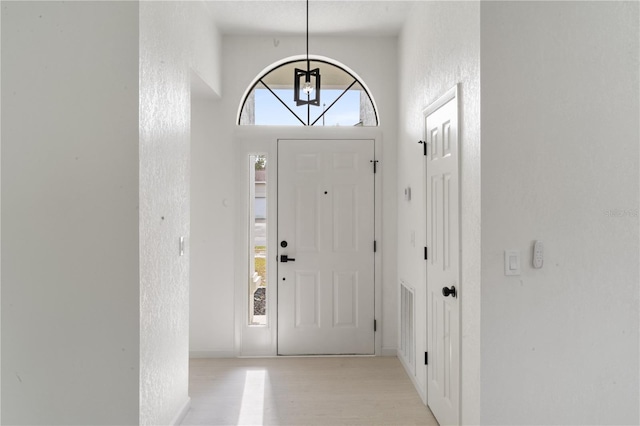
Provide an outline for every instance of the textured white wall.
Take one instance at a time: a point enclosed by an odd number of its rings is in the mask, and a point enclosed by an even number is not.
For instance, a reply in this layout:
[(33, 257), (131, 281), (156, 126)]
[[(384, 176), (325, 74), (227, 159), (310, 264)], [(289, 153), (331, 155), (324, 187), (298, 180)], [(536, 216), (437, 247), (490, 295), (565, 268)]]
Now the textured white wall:
[(2, 2), (2, 331), (2, 424), (134, 424), (138, 422), (139, 368), (138, 161), (138, 11), (137, 3), (57, 2)]
[[(422, 301), (422, 308), (416, 312), (416, 321), (426, 325), (426, 274), (423, 248), (426, 244), (424, 158), (418, 141), (424, 138), (424, 109), (457, 83), (460, 83), (460, 135), (461, 211), (462, 241), (460, 298), (462, 322), (461, 389), (462, 423), (478, 425), (480, 416), (480, 377), (479, 372), (480, 334), (480, 134), (479, 15), (479, 2), (420, 2), (415, 5), (400, 37), (399, 74), (399, 122), (397, 198), (398, 202), (398, 277), (394, 283), (394, 290), (398, 292), (399, 280), (403, 280), (417, 291), (415, 300)], [(425, 366), (417, 362), (415, 380), (424, 395), (426, 385)], [(426, 330), (422, 325), (424, 333), (417, 336), (416, 351), (422, 354), (426, 349)], [(412, 199), (409, 203), (403, 199), (403, 189), (408, 186), (412, 187)], [(415, 232), (415, 246), (411, 242), (411, 234)]]
[(184, 235), (189, 245), (190, 199), (190, 95), (192, 70), (215, 91), (219, 91), (220, 80), (219, 63), (220, 39), (203, 4), (199, 2), (140, 2), (140, 286), (141, 304), (140, 323), (140, 423), (152, 425), (169, 424), (188, 403), (189, 278), (189, 248), (183, 257), (179, 257), (179, 238)]
[[(192, 224), (194, 237), (198, 239), (193, 245), (192, 274), (191, 351), (226, 354), (234, 353), (234, 293), (235, 225), (234, 187), (228, 184), (236, 178), (236, 165), (227, 159), (235, 158), (234, 133), (239, 103), (247, 87), (264, 68), (277, 61), (290, 56), (303, 54), (305, 49), (304, 38), (290, 37), (228, 36), (223, 39), (223, 91), (221, 101), (201, 103), (202, 115), (212, 121), (201, 125), (215, 130), (201, 140), (194, 138), (194, 158), (196, 150), (200, 153), (192, 165), (192, 175), (194, 182), (192, 206)], [(312, 37), (311, 53), (332, 58), (343, 63), (354, 70), (369, 87), (378, 105), (384, 138), (381, 168), (383, 174), (383, 291), (381, 331), (383, 350), (394, 350), (397, 346), (397, 309), (395, 252), (396, 178), (397, 91), (397, 39), (391, 38)], [(228, 207), (222, 204), (226, 198)]]
[[(639, 197), (639, 2), (482, 2), (482, 38), (482, 424), (638, 424), (638, 369)], [(520, 249), (522, 256), (522, 276), (504, 277), (503, 250)], [(531, 267), (532, 242), (538, 238), (545, 243), (545, 265), (538, 271)]]

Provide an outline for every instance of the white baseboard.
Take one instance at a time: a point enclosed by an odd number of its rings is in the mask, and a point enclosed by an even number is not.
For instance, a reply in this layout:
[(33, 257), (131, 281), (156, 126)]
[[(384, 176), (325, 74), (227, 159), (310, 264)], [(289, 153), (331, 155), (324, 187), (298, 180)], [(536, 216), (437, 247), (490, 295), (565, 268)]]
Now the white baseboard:
[(170, 424), (174, 426), (180, 426), (182, 422), (186, 416), (189, 411), (190, 407), (191, 400), (190, 397), (188, 397), (180, 411), (178, 412), (174, 418), (174, 419)]
[(420, 386), (416, 378), (414, 373), (412, 372), (410, 367), (406, 364), (404, 358), (399, 354), (397, 354), (397, 357), (400, 361), (407, 375), (413, 384), (423, 403), (426, 403), (426, 392)]
[[(274, 354), (238, 354), (233, 351), (190, 351), (189, 356), (191, 358), (240, 358), (263, 358), (278, 357)], [(378, 356), (389, 357), (397, 357), (397, 348), (382, 348)]]
[(189, 356), (191, 358), (236, 358), (237, 354), (233, 351), (190, 351)]
[(397, 357), (400, 361), (408, 376), (411, 378), (414, 374), (411, 367), (407, 364), (405, 359), (400, 352), (401, 351), (397, 351)]
[(397, 356), (397, 349), (395, 348), (383, 348), (385, 347), (381, 348), (380, 356), (384, 356), (395, 357)]

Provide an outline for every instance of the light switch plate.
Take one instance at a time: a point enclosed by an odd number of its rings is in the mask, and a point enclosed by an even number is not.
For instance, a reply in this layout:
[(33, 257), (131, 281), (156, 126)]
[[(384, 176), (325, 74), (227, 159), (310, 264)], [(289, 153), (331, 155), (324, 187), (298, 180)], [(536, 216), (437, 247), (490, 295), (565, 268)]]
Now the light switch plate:
[(521, 267), (520, 250), (505, 250), (504, 255), (504, 272), (506, 276), (512, 276), (521, 274)]

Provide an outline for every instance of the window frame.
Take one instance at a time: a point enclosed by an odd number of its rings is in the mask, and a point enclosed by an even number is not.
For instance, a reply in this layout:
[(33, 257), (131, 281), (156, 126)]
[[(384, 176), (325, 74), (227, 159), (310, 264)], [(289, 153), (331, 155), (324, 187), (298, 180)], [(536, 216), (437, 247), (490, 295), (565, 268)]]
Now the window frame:
[[(240, 103), (236, 119), (236, 125), (241, 126), (246, 126), (241, 123), (242, 116), (246, 103), (254, 89), (261, 83), (270, 91), (272, 90), (262, 81), (270, 74), (278, 69), (292, 64), (298, 62), (307, 62), (306, 56), (301, 55), (283, 59), (270, 65), (257, 75), (245, 91)], [(326, 57), (310, 55), (309, 61), (321, 63), (335, 67), (346, 73), (349, 76), (354, 79), (354, 83), (347, 87), (334, 103), (338, 101), (354, 84), (359, 84), (362, 89), (371, 103), (375, 119), (375, 125), (366, 127), (380, 127), (380, 120), (376, 103), (368, 87), (356, 73), (344, 65), (336, 61)], [(290, 111), (301, 123), (305, 127), (314, 127), (314, 125), (322, 115), (311, 124), (309, 118), (305, 124), (294, 112)], [(272, 92), (275, 97), (282, 102), (282, 100)], [(299, 126), (283, 125), (290, 127), (297, 127)]]

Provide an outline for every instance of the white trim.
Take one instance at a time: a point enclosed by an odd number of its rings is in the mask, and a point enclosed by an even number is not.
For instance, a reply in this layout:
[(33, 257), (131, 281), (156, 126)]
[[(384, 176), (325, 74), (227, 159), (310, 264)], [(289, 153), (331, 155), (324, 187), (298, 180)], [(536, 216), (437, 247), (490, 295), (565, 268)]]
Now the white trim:
[(179, 411), (174, 418), (174, 419), (170, 424), (174, 426), (180, 426), (190, 409), (191, 402), (191, 398), (187, 396), (187, 399), (180, 410)]
[(426, 405), (426, 401), (427, 397), (426, 392), (420, 385), (416, 378), (415, 374), (411, 372), (411, 367), (407, 365), (403, 358), (398, 349), (397, 353), (397, 357), (400, 361), (407, 375), (412, 382), (423, 403)]
[(195, 359), (202, 358), (234, 358), (238, 355), (233, 351), (190, 351), (189, 358)]
[(277, 299), (277, 286), (270, 286), (268, 291), (267, 306), (267, 324), (263, 326), (248, 325), (248, 276), (249, 254), (247, 248), (249, 240), (249, 197), (248, 193), (249, 183), (249, 165), (248, 156), (258, 154), (266, 154), (268, 159), (267, 176), (267, 216), (268, 220), (267, 233), (267, 251), (268, 255), (267, 272), (267, 282), (277, 282), (277, 278), (270, 253), (277, 253), (276, 228), (272, 222), (277, 216), (277, 149), (276, 137), (265, 136), (259, 132), (246, 137), (235, 138), (237, 173), (236, 177), (237, 211), (235, 227), (237, 245), (236, 246), (235, 301), (235, 340), (236, 356), (271, 356), (276, 354), (276, 340), (275, 331), (277, 327), (276, 303)]
[(385, 325), (382, 311), (383, 299), (382, 301), (383, 254), (385, 251), (385, 247), (383, 235), (383, 181), (382, 176), (384, 175), (385, 167), (384, 159), (382, 155), (383, 136), (381, 131), (373, 138), (374, 142), (374, 159), (378, 161), (377, 166), (377, 171), (374, 176), (374, 238), (378, 247), (374, 255), (374, 316), (378, 325), (377, 330), (374, 334), (375, 350), (375, 356), (382, 356), (382, 344)]
[(458, 97), (459, 85), (460, 84), (456, 84), (450, 89), (438, 98), (427, 107), (423, 111), (423, 120), (444, 105), (449, 102), (449, 101)]
[[(336, 355), (328, 354), (324, 354), (320, 355), (275, 355), (271, 356), (253, 355), (245, 355), (236, 357), (239, 359), (283, 359), (298, 358), (302, 359), (309, 358), (372, 358), (377, 357), (377, 355), (369, 354), (334, 354)], [(390, 356), (396, 357), (395, 354)]]
[[(286, 126), (255, 126), (236, 126), (234, 138), (236, 149), (235, 161), (238, 165), (236, 179), (236, 193), (240, 195), (237, 202), (238, 214), (236, 218), (235, 229), (237, 241), (242, 242), (236, 245), (235, 270), (235, 338), (234, 345), (236, 352), (233, 356), (267, 357), (277, 355), (277, 291), (272, 288), (268, 301), (268, 326), (252, 329), (246, 325), (247, 311), (245, 300), (247, 292), (245, 283), (248, 279), (247, 271), (248, 255), (246, 248), (247, 234), (246, 223), (248, 219), (245, 193), (248, 185), (246, 157), (251, 153), (262, 152), (269, 156), (268, 196), (272, 201), (277, 199), (277, 140), (282, 139), (374, 139), (375, 158), (380, 161), (375, 178), (375, 237), (378, 244), (375, 263), (375, 296), (374, 313), (378, 323), (378, 330), (375, 334), (375, 356), (396, 356), (396, 348), (382, 348), (382, 337), (385, 327), (382, 314), (382, 261), (384, 249), (384, 242), (382, 236), (382, 193), (384, 166), (384, 159), (382, 155), (383, 136), (380, 127), (332, 127)], [(277, 227), (273, 225), (269, 227), (268, 241), (272, 241), (267, 250), (271, 253), (277, 252), (277, 236), (275, 232)], [(276, 202), (272, 202), (268, 204), (268, 217), (277, 218)], [(275, 272), (275, 268), (269, 268), (269, 282), (277, 282), (277, 277), (270, 274)], [(260, 336), (261, 330), (270, 334)]]

